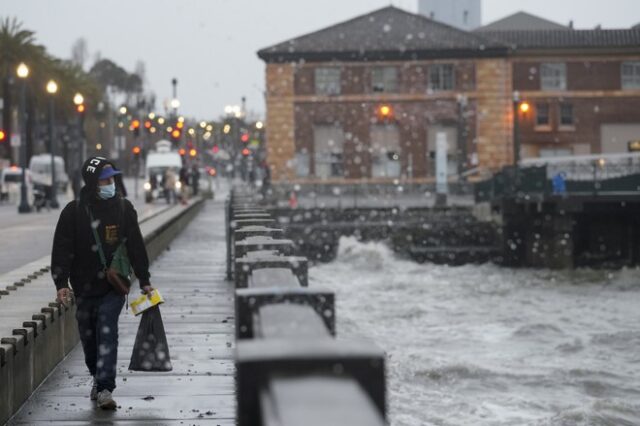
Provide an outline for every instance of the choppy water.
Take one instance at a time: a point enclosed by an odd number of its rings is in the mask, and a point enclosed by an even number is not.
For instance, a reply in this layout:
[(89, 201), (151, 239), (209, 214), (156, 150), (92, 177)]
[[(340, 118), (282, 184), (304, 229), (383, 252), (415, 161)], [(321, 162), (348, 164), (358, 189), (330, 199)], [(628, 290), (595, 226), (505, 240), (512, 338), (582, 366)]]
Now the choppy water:
[(361, 243), (348, 237), (342, 240), (337, 261), (310, 269), (311, 285), (328, 287), (337, 293), (338, 333), (343, 336), (366, 336), (387, 350), (390, 418), (393, 426), (452, 425), (589, 425), (640, 425), (640, 270), (559, 272), (544, 270), (512, 270), (491, 265), (452, 267), (416, 263), (399, 259), (382, 243)]

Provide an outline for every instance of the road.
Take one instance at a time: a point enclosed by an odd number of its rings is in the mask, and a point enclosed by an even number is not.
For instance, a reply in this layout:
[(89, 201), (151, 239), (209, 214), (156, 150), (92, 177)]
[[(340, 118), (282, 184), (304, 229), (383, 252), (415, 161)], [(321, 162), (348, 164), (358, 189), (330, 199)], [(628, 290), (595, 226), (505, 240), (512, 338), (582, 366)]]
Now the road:
[[(56, 224), (60, 214), (61, 209), (49, 210), (44, 209), (39, 212), (34, 212), (27, 214), (18, 214), (16, 204), (0, 204), (0, 241), (4, 242), (0, 246), (0, 274), (8, 272), (34, 260), (38, 259), (50, 253)], [(125, 184), (130, 193), (128, 198), (134, 205), (141, 219), (167, 205), (162, 201), (151, 204), (144, 203), (144, 198), (142, 194), (136, 199), (133, 193), (133, 179), (125, 178)], [(70, 196), (66, 194), (60, 194), (58, 200), (62, 208), (70, 200)]]

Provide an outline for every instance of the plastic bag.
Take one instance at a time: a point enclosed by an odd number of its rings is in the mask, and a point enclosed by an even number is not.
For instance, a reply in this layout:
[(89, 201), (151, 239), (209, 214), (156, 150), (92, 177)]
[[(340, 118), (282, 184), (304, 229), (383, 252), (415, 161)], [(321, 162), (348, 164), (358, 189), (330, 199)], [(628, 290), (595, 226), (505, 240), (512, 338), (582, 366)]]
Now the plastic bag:
[(171, 371), (172, 367), (167, 340), (160, 312), (159, 305), (143, 311), (132, 353), (129, 370), (138, 371)]

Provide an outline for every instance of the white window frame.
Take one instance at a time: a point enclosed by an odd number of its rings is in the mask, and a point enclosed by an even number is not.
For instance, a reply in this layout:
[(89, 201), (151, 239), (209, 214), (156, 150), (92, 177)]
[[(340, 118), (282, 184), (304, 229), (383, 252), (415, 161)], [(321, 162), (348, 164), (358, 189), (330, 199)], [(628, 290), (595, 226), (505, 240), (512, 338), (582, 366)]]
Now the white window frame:
[(455, 68), (454, 64), (448, 63), (444, 63), (440, 64), (433, 64), (429, 66), (428, 79), (428, 84), (429, 90), (436, 92), (451, 91), (455, 89)]
[(640, 89), (640, 61), (629, 61), (621, 63), (621, 84), (623, 90), (635, 90)]
[[(559, 126), (562, 127), (571, 127), (575, 126), (575, 109), (572, 103), (561, 103), (559, 106)], [(571, 123), (563, 123), (563, 109), (565, 108), (569, 108), (571, 112), (570, 116), (571, 118)]]
[[(535, 126), (538, 127), (547, 127), (551, 125), (551, 123), (550, 118), (551, 120), (550, 111), (550, 107), (549, 103), (543, 102), (539, 102), (541, 103), (536, 103), (536, 109)], [(539, 122), (540, 116), (541, 118), (540, 112), (546, 108), (546, 122), (542, 123)]]
[(341, 95), (341, 69), (337, 67), (319, 67), (315, 69), (315, 93), (319, 95)]
[(553, 91), (566, 90), (567, 86), (567, 68), (566, 63), (556, 62), (550, 63), (540, 63), (540, 84), (541, 90)]
[(401, 156), (400, 129), (396, 124), (373, 124), (370, 128), (371, 166), (371, 177), (400, 177), (402, 172), (401, 167), (400, 154)]
[(314, 175), (319, 178), (344, 177), (344, 168), (343, 153), (345, 136), (341, 126), (329, 124), (321, 124), (313, 126), (314, 138)]
[(377, 93), (396, 93), (398, 90), (398, 68), (391, 66), (381, 66), (372, 68), (371, 75), (371, 91)]

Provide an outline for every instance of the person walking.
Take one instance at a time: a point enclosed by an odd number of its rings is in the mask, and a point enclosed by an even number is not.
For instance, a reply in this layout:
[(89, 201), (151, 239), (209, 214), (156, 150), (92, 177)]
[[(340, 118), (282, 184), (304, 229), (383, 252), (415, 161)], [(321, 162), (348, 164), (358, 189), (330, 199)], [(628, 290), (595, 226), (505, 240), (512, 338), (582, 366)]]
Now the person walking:
[(143, 293), (149, 294), (153, 289), (150, 282), (148, 255), (138, 223), (137, 213), (130, 201), (125, 199), (126, 194), (121, 173), (111, 161), (101, 157), (90, 157), (81, 168), (84, 182), (79, 199), (69, 202), (61, 212), (54, 235), (51, 263), (52, 276), (57, 290), (57, 301), (67, 304), (71, 296), (75, 296), (77, 307), (76, 318), (87, 367), (93, 379), (89, 399), (97, 401), (97, 406), (103, 409), (114, 409), (118, 406), (113, 397), (115, 387), (118, 341), (118, 318), (125, 302), (125, 294), (107, 280), (104, 264), (109, 265), (118, 246), (124, 241), (128, 257)]
[(193, 192), (193, 196), (197, 196), (199, 191), (199, 185), (200, 175), (199, 168), (197, 163), (194, 163), (192, 166), (190, 178)]
[(172, 204), (176, 203), (176, 196), (175, 189), (177, 178), (176, 174), (173, 168), (171, 167), (165, 171), (163, 182), (165, 197), (168, 204)]

